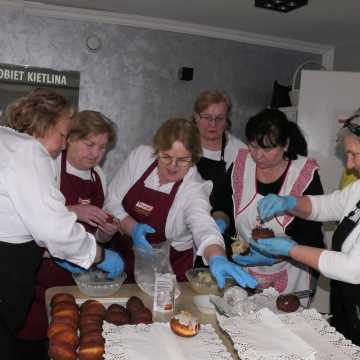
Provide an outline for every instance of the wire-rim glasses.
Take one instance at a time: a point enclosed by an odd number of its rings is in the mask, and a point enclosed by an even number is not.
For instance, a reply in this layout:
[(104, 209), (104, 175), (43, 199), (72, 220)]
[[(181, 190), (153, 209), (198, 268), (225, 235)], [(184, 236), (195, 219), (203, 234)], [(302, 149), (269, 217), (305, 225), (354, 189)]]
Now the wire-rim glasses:
[(192, 163), (192, 158), (190, 157), (180, 157), (178, 158), (169, 156), (169, 155), (164, 154), (160, 154), (158, 155), (159, 161), (160, 161), (166, 165), (170, 165), (171, 164), (175, 161), (175, 165), (180, 167), (183, 168), (190, 166)]

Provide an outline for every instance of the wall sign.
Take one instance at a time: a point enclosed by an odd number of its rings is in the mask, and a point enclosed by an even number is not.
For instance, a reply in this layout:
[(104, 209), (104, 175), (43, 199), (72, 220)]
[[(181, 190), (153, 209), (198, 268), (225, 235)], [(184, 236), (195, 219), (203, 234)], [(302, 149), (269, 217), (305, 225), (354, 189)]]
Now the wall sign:
[(0, 63), (0, 115), (7, 105), (17, 98), (25, 94), (35, 88), (43, 87), (52, 89), (68, 98), (75, 107), (78, 108), (78, 104), (80, 80), (80, 72), (76, 71), (60, 71), (52, 69), (28, 66), (23, 66), (8, 64), (4, 64)]

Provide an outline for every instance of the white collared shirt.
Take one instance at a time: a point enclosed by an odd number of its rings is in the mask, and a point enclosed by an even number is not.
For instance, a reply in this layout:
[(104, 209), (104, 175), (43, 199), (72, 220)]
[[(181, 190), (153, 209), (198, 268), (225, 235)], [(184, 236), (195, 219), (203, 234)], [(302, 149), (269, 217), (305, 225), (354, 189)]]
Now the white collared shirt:
[[(229, 133), (227, 133), (227, 141), (224, 152), (224, 160), (226, 164), (226, 170), (228, 170), (231, 165), (234, 161), (237, 155), (240, 148), (247, 148), (246, 144), (244, 143), (240, 140)], [(202, 149), (203, 153), (203, 157), (206, 158), (217, 161), (221, 161), (221, 150), (215, 150), (217, 151), (209, 150), (203, 147)]]
[(87, 268), (92, 264), (96, 253), (96, 244), (94, 236), (86, 232), (83, 226), (77, 223), (76, 215), (66, 210), (64, 197), (58, 189), (56, 182), (56, 170), (55, 162), (42, 144), (29, 135), (19, 133), (11, 129), (0, 127), (0, 241), (11, 243), (23, 243), (34, 240), (40, 246), (48, 249), (52, 256), (66, 259), (80, 266)]
[[(321, 254), (319, 260), (319, 270), (328, 278), (354, 284), (360, 284), (360, 221), (346, 239), (342, 245), (341, 252), (328, 250), (324, 250)], [(329, 194), (317, 196), (309, 196), (312, 206), (312, 212), (308, 219), (319, 221), (340, 221), (352, 211), (356, 208), (356, 204), (360, 199), (360, 181), (359, 179), (342, 190), (339, 190)]]
[[(192, 166), (184, 178), (178, 190), (173, 203), (171, 207), (167, 218), (165, 231), (166, 237), (174, 248), (179, 251), (186, 250), (192, 248), (195, 242), (195, 250), (197, 254), (202, 256), (204, 248), (212, 244), (217, 244), (224, 247), (223, 239), (216, 224), (210, 214), (211, 207), (209, 203), (209, 198), (212, 188), (212, 183), (201, 178), (195, 166)], [(122, 201), (129, 190), (143, 174), (156, 158), (152, 147), (143, 145), (132, 151), (109, 185), (108, 192), (105, 202), (105, 208), (111, 213), (122, 220), (128, 215), (122, 205)], [(166, 193), (170, 192), (174, 183), (170, 183), (160, 186), (158, 171), (156, 167), (145, 181), (145, 187)]]

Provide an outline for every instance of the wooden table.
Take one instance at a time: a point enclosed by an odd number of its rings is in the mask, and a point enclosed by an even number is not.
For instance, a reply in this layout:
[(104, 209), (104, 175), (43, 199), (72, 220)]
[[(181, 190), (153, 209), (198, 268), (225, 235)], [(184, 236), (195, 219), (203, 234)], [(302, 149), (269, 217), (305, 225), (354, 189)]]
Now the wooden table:
[[(183, 310), (187, 310), (196, 315), (202, 324), (208, 323), (212, 325), (217, 333), (232, 356), (233, 359), (239, 359), (234, 349), (230, 339), (227, 336), (218, 326), (215, 314), (208, 315), (201, 313), (195, 305), (194, 306), (192, 299), (197, 294), (193, 292), (188, 283), (179, 283), (181, 294), (176, 301), (176, 312)], [(118, 292), (111, 296), (111, 298), (128, 298), (131, 296), (135, 295), (142, 299), (145, 305), (151, 309), (153, 304), (153, 298), (142, 292), (136, 284), (124, 284), (119, 290)], [(62, 292), (70, 293), (79, 299), (87, 299), (89, 297), (81, 293), (77, 287), (78, 286), (66, 286), (62, 287), (55, 287), (51, 288), (46, 291), (46, 304), (49, 304), (50, 300), (54, 294)], [(95, 298), (100, 301), (101, 301), (101, 298)]]

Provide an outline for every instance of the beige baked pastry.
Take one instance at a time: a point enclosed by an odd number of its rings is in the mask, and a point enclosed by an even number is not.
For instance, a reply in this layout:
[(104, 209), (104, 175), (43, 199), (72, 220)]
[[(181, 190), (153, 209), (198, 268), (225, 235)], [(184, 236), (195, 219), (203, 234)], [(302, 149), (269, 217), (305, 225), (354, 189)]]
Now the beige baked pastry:
[(232, 251), (233, 255), (246, 255), (250, 252), (250, 248), (249, 244), (246, 240), (242, 239), (239, 239), (231, 244)]
[(180, 336), (187, 337), (191, 337), (197, 335), (200, 329), (200, 324), (197, 318), (193, 316), (190, 312), (186, 311), (181, 311), (181, 312), (173, 316), (170, 321), (170, 326), (172, 331), (176, 334)]

